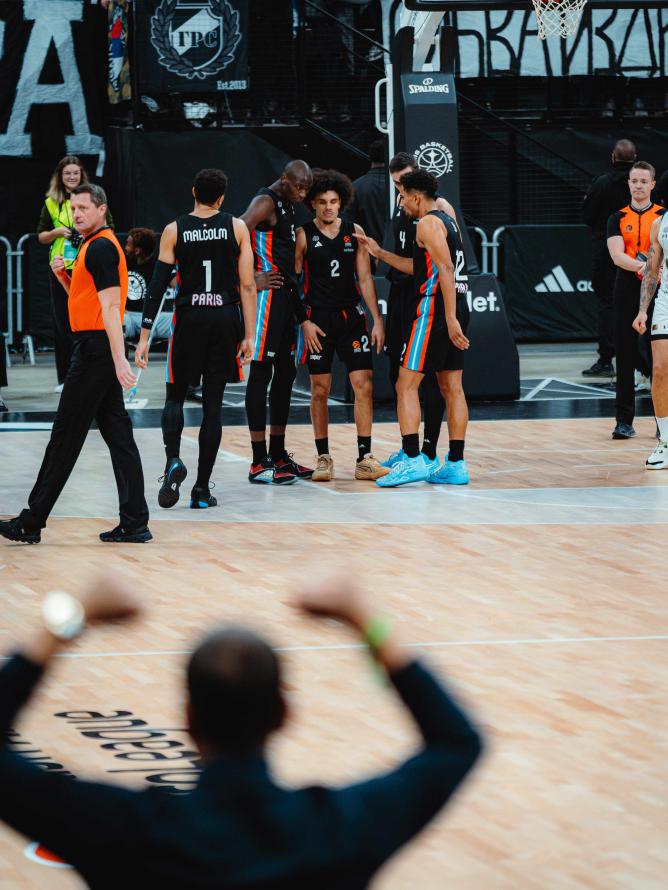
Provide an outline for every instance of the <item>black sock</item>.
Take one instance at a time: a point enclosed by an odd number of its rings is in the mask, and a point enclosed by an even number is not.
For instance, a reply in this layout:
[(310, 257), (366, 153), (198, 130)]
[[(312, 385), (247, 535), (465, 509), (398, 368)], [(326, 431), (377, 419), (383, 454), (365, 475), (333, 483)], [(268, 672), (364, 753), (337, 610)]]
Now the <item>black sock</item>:
[(325, 454), (329, 454), (329, 450), (328, 437), (314, 439), (317, 451), (318, 456)]
[(419, 433), (411, 434), (402, 436), (402, 448), (407, 457), (414, 458), (419, 455)]
[(269, 453), (274, 461), (279, 460), (285, 456), (285, 434), (276, 435), (270, 433), (269, 448)]
[(464, 458), (464, 450), (465, 440), (456, 440), (450, 439), (449, 444), (448, 461), (453, 462), (462, 461)]
[(421, 386), (423, 401), (424, 425), (422, 451), (432, 460), (436, 457), (438, 441), (445, 410), (445, 402), (441, 393), (436, 376), (433, 372), (425, 376)]
[(251, 442), (253, 454), (253, 464), (259, 464), (267, 455), (266, 439), (259, 441), (253, 441)]
[(432, 443), (426, 436), (423, 440), (422, 452), (431, 460), (435, 459), (437, 455), (437, 443)]
[(357, 436), (358, 457), (358, 461), (361, 461), (367, 454), (371, 453), (371, 436)]

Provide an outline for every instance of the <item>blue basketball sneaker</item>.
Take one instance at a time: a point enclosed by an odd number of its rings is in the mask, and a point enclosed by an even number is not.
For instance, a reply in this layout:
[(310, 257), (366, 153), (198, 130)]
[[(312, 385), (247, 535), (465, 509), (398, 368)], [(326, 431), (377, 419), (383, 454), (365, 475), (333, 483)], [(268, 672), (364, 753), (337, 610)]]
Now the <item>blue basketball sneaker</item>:
[(397, 464), (405, 459), (406, 455), (401, 447), (398, 451), (392, 452), (389, 456), (385, 461), (381, 462), (381, 467), (392, 468)]
[(423, 457), (430, 475), (436, 471), (440, 468), (440, 463), (437, 457), (430, 459), (427, 454), (421, 451), (422, 457)]
[(446, 458), (445, 463), (430, 474), (429, 482), (436, 484), (446, 484), (463, 485), (469, 483), (469, 476), (467, 470), (466, 463), (464, 460), (453, 462)]
[(382, 487), (393, 487), (409, 483), (424, 481), (428, 480), (430, 476), (424, 457), (421, 453), (418, 457), (412, 458), (405, 456), (403, 460), (395, 464), (390, 473), (376, 480), (376, 484)]

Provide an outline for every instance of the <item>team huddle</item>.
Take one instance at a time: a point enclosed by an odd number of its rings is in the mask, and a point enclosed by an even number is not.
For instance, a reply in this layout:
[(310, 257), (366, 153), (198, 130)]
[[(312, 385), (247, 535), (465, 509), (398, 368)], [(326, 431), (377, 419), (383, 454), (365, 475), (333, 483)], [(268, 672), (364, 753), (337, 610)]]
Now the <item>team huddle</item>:
[[(142, 331), (134, 359), (139, 368), (147, 367), (150, 330), (156, 318), (162, 295), (177, 269), (177, 291), (166, 365), (166, 400), (161, 420), (167, 462), (158, 498), (162, 507), (174, 506), (188, 472), (179, 454), (187, 387), (202, 382), (203, 418), (199, 438), (199, 465), (189, 504), (196, 509), (217, 505), (210, 491), (210, 479), (221, 438), (221, 405), (226, 384), (243, 380), (242, 364), (250, 364), (245, 398), (252, 452), (248, 480), (255, 484), (290, 484), (302, 478), (325, 483), (335, 476), (328, 438), (328, 402), (335, 353), (345, 365), (354, 395), (358, 453), (353, 476), (387, 488), (418, 481), (457, 484), (469, 482), (463, 451), (468, 413), (461, 382), (468, 318), (466, 268), (461, 238), (453, 208), (437, 195), (436, 178), (416, 167), (413, 156), (400, 152), (389, 165), (398, 192), (394, 218), (395, 254), (385, 250), (341, 214), (354, 196), (347, 176), (333, 170), (312, 170), (304, 161), (291, 161), (275, 183), (260, 190), (239, 219), (221, 209), (228, 180), (222, 170), (201, 170), (193, 182), (194, 209), (168, 225), (161, 236), (159, 256), (144, 304)], [(383, 464), (372, 455), (372, 352), (388, 351), (402, 438), (400, 447)], [(298, 463), (286, 449), (285, 435), (297, 363), (307, 365), (311, 382), (311, 413), (317, 457), (314, 470)], [(380, 258), (391, 267), (387, 332), (378, 305), (370, 257)], [(435, 453), (445, 405), (451, 446), (442, 466)], [(312, 221), (299, 228), (294, 205), (302, 202), (315, 214)], [(421, 415), (419, 388), (424, 379), (425, 433), (422, 451), (418, 440)], [(269, 441), (266, 433), (267, 395), (269, 404)]]

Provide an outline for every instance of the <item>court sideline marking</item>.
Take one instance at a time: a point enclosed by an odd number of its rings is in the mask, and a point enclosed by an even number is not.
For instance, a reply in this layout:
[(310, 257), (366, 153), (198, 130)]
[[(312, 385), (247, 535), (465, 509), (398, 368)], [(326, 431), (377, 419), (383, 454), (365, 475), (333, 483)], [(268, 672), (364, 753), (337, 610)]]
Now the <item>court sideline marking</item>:
[[(668, 641), (668, 634), (661, 635), (640, 635), (591, 637), (568, 637), (489, 640), (437, 641), (403, 643), (399, 644), (401, 648), (419, 649), (434, 648), (534, 645), (564, 645), (584, 643), (617, 642)], [(177, 650), (151, 650), (123, 652), (78, 653), (74, 652), (57, 653), (55, 657), (72, 659), (95, 658), (157, 657), (191, 655), (193, 650), (187, 649)], [(366, 644), (345, 643), (341, 644), (277, 646), (275, 651), (290, 653), (307, 652), (367, 650)], [(12, 656), (4, 656), (1, 660), (7, 660)]]

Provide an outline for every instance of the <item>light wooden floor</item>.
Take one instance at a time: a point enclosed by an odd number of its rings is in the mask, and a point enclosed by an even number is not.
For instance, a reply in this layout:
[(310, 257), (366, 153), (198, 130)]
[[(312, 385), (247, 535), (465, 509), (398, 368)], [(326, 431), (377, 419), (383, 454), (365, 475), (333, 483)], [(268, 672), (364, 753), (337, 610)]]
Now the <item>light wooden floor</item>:
[[(653, 444), (654, 421), (638, 420), (636, 440), (612, 443), (609, 420), (483, 422), (472, 424), (466, 449), (473, 484), (464, 489), (421, 485), (388, 492), (352, 480), (354, 429), (340, 425), (329, 432), (338, 476), (330, 487), (300, 483), (287, 489), (251, 487), (245, 481), (248, 445), (243, 427), (225, 431), (216, 492), (223, 506), (213, 511), (158, 511), (156, 497), (162, 462), (159, 430), (137, 430), (146, 473), (155, 542), (145, 547), (108, 547), (97, 542), (97, 533), (114, 521), (114, 490), (109, 462), (99, 436), (93, 433), (38, 548), (0, 544), (1, 641), (5, 651), (34, 624), (41, 595), (50, 588), (77, 589), (101, 568), (111, 569), (142, 590), (149, 611), (143, 623), (120, 632), (93, 631), (58, 665), (19, 727), (22, 737), (74, 772), (142, 784), (148, 772), (113, 772), (129, 766), (86, 736), (80, 719), (54, 716), (63, 712), (128, 712), (184, 742), (180, 682), (183, 659), (198, 636), (217, 622), (250, 622), (284, 649), (294, 723), (272, 749), (276, 772), (284, 782), (346, 781), (393, 764), (416, 742), (410, 725), (392, 697), (378, 686), (354, 640), (336, 628), (301, 621), (283, 604), (292, 584), (322, 565), (343, 564), (357, 573), (418, 652), (446, 675), (476, 715), (489, 740), (487, 759), (437, 822), (378, 877), (378, 890), (494, 890), (582, 888), (640, 890), (665, 888), (668, 869), (667, 673), (668, 638), (665, 573), (668, 473), (648, 473), (642, 465)], [(11, 515), (22, 506), (42, 456), (47, 432), (8, 432), (0, 435), (3, 460), (0, 508)], [(25, 840), (0, 833), (0, 888), (79, 887), (71, 872), (48, 869), (24, 857)], [(302, 462), (312, 453), (309, 429), (295, 426), (288, 442)], [(375, 430), (375, 452), (383, 457), (396, 443), (397, 427), (382, 424)], [(194, 477), (197, 448), (186, 443), (182, 454)], [(172, 777), (187, 782), (192, 772)]]

